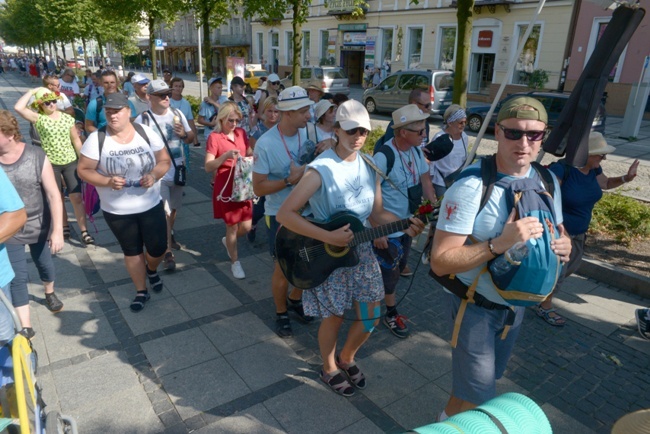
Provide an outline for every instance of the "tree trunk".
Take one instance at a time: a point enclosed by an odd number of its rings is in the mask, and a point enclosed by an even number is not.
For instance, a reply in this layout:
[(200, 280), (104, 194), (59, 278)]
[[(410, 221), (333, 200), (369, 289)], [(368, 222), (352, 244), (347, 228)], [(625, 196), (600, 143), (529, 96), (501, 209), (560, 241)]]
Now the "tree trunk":
[(67, 65), (67, 60), (65, 46), (65, 42), (63, 41), (61, 41), (61, 46), (62, 56), (64, 61), (64, 65)]
[(299, 85), (301, 73), (300, 54), (302, 50), (302, 25), (298, 18), (300, 13), (300, 5), (302, 0), (292, 0), (293, 18), (292, 22), (293, 32), (293, 54), (292, 77), (293, 86)]
[(98, 34), (96, 38), (96, 39), (98, 46), (99, 51), (100, 63), (103, 64), (105, 56), (104, 55), (103, 43), (102, 39)]
[(58, 48), (57, 43), (58, 42), (54, 41), (52, 43), (54, 49), (54, 53), (55, 61), (57, 64), (57, 70), (58, 68)]
[[(203, 28), (202, 43), (202, 54), (205, 59), (205, 68), (204, 73), (208, 80), (212, 77), (213, 73), (213, 55), (211, 47), (210, 34), (210, 27), (209, 23), (210, 15), (210, 9), (207, 7), (205, 7), (201, 15), (201, 20)], [(202, 59), (198, 59), (199, 62), (202, 62)]]
[(156, 64), (157, 54), (155, 48), (155, 37), (154, 30), (155, 20), (152, 16), (148, 16), (148, 25), (150, 38), (149, 43), (150, 52), (152, 68), (153, 79), (156, 80), (157, 78), (157, 68)]
[(453, 103), (466, 107), (467, 99), (468, 70), (471, 45), (471, 39), (473, 24), (473, 14), (474, 0), (457, 0), (457, 15), (458, 27), (455, 72), (453, 98)]
[(87, 50), (86, 46), (86, 42), (85, 38), (82, 38), (82, 46), (84, 54), (83, 55), (86, 68), (88, 68), (90, 64), (88, 60)]

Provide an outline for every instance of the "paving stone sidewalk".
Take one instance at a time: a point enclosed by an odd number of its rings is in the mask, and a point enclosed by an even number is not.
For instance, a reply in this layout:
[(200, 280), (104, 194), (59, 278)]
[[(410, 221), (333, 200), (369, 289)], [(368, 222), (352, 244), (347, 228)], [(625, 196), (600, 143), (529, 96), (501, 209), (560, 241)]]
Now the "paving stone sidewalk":
[[(35, 268), (30, 264), (33, 324), (37, 334), (34, 340), (40, 363), (39, 378), (48, 405), (76, 418), (81, 433), (123, 432), (128, 433), (282, 433), (398, 433), (432, 422), (446, 402), (451, 385), (451, 366), (446, 305), (442, 289), (430, 279), (414, 253), (409, 265), (416, 270), (413, 281), (403, 278), (398, 289), (400, 312), (409, 317), (412, 336), (401, 341), (381, 325), (360, 352), (357, 360), (368, 377), (368, 387), (348, 400), (333, 394), (318, 378), (319, 361), (317, 341), (318, 323), (305, 326), (294, 320), (295, 338), (282, 340), (273, 333), (275, 314), (269, 286), (272, 267), (263, 230), (259, 230), (254, 244), (239, 240), (239, 253), (247, 278), (235, 281), (230, 274), (228, 257), (220, 242), (226, 226), (212, 218), (210, 178), (203, 170), (203, 148), (192, 148), (189, 182), (176, 225), (177, 240), (185, 247), (177, 253), (178, 269), (173, 273), (163, 272), (164, 292), (155, 294), (142, 312), (135, 314), (128, 308), (134, 289), (123, 265), (120, 249), (100, 213), (96, 217), (96, 246), (85, 247), (73, 222), (73, 238), (55, 259), (57, 274), (56, 289), (66, 307), (56, 316), (47, 311)], [(569, 319), (566, 328), (551, 328), (529, 310), (508, 370), (498, 386), (499, 393), (514, 391), (528, 395), (540, 405), (549, 418), (556, 433), (608, 433), (615, 420), (627, 412), (650, 407), (650, 343), (638, 337), (633, 319), (635, 307), (650, 305), (649, 301), (590, 279), (572, 276), (556, 299), (559, 311)], [(0, 106), (11, 109), (27, 83), (14, 76), (0, 75)], [(21, 130), (27, 135), (27, 124), (21, 120)], [(69, 218), (75, 219), (68, 204)]]

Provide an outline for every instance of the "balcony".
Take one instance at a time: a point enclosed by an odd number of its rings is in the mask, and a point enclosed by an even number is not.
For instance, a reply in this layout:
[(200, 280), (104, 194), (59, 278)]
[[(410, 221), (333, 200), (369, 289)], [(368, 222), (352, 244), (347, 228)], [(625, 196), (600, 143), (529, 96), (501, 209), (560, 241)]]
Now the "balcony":
[(227, 35), (222, 34), (217, 38), (213, 38), (213, 44), (223, 46), (246, 46), (251, 45), (247, 34)]

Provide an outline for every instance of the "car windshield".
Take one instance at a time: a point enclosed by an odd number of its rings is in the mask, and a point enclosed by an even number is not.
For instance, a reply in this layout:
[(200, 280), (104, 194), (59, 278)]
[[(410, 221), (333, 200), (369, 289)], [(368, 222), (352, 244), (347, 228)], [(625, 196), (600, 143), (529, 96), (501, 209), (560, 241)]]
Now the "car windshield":
[(342, 69), (326, 69), (328, 70), (324, 70), (325, 77), (329, 79), (343, 79), (347, 78), (346, 74), (345, 73)]
[(258, 77), (268, 76), (268, 73), (265, 71), (253, 71), (253, 76)]

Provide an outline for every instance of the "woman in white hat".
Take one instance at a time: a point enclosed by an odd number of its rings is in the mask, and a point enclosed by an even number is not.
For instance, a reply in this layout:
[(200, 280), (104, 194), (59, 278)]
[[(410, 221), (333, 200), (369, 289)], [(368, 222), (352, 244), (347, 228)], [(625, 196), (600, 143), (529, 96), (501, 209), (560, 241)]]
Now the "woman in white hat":
[[(377, 226), (396, 221), (397, 217), (383, 208), (379, 178), (371, 166), (364, 160), (359, 152), (363, 146), (371, 128), (369, 116), (363, 105), (359, 101), (351, 100), (341, 104), (336, 113), (335, 134), (339, 141), (335, 147), (324, 152), (307, 166), (305, 174), (281, 206), (276, 217), (279, 222), (295, 233), (320, 240), (330, 245), (344, 247), (353, 242), (355, 235), (348, 224), (330, 232), (301, 217), (300, 210), (308, 201), (316, 221), (326, 221), (340, 212), (354, 213), (366, 226)], [(368, 338), (380, 318), (380, 301), (385, 297), (379, 266), (373, 254), (370, 242), (361, 242), (355, 247), (359, 258), (359, 264), (353, 267), (336, 269), (322, 284), (302, 294), (305, 314), (323, 317), (318, 334), (319, 345), (323, 363), (320, 378), (335, 392), (343, 396), (353, 396), (355, 388), (362, 389), (366, 387), (366, 379), (355, 362), (355, 355), (361, 346)], [(337, 341), (345, 310), (354, 307), (356, 318), (350, 328), (340, 353), (336, 354)], [(411, 225), (405, 232), (412, 236), (422, 233), (424, 225), (420, 220), (412, 218)]]
[(328, 100), (323, 99), (314, 105), (314, 112), (315, 124), (307, 124), (308, 132), (308, 137), (316, 143), (316, 154), (319, 154), (332, 147), (336, 144), (334, 126), (337, 106)]
[[(601, 162), (606, 159), (606, 155), (614, 152), (616, 148), (608, 144), (602, 134), (597, 132), (592, 132), (589, 137), (589, 154), (586, 165), (581, 168), (572, 167), (563, 160), (551, 164), (549, 168), (557, 177), (560, 182), (562, 197), (562, 208), (565, 229), (569, 233), (572, 243), (570, 259), (564, 266), (554, 292), (560, 287), (564, 280), (578, 269), (584, 252), (584, 246), (594, 206), (602, 197), (603, 191), (619, 187), (626, 183), (630, 182), (636, 177), (639, 160), (635, 160), (629, 167), (627, 174), (616, 177), (607, 177), (600, 166)], [(558, 314), (552, 306), (552, 295), (546, 300), (536, 307), (536, 313), (551, 325), (560, 327), (565, 324), (565, 319)]]
[(467, 158), (469, 139), (464, 130), (467, 123), (467, 116), (465, 111), (459, 104), (452, 104), (446, 110), (443, 116), (443, 129), (433, 137), (432, 142), (436, 142), (439, 139), (444, 139), (446, 135), (451, 141), (453, 145), (449, 154), (439, 160), (430, 162), (430, 173), (437, 197), (443, 196), (456, 174), (463, 166)]

